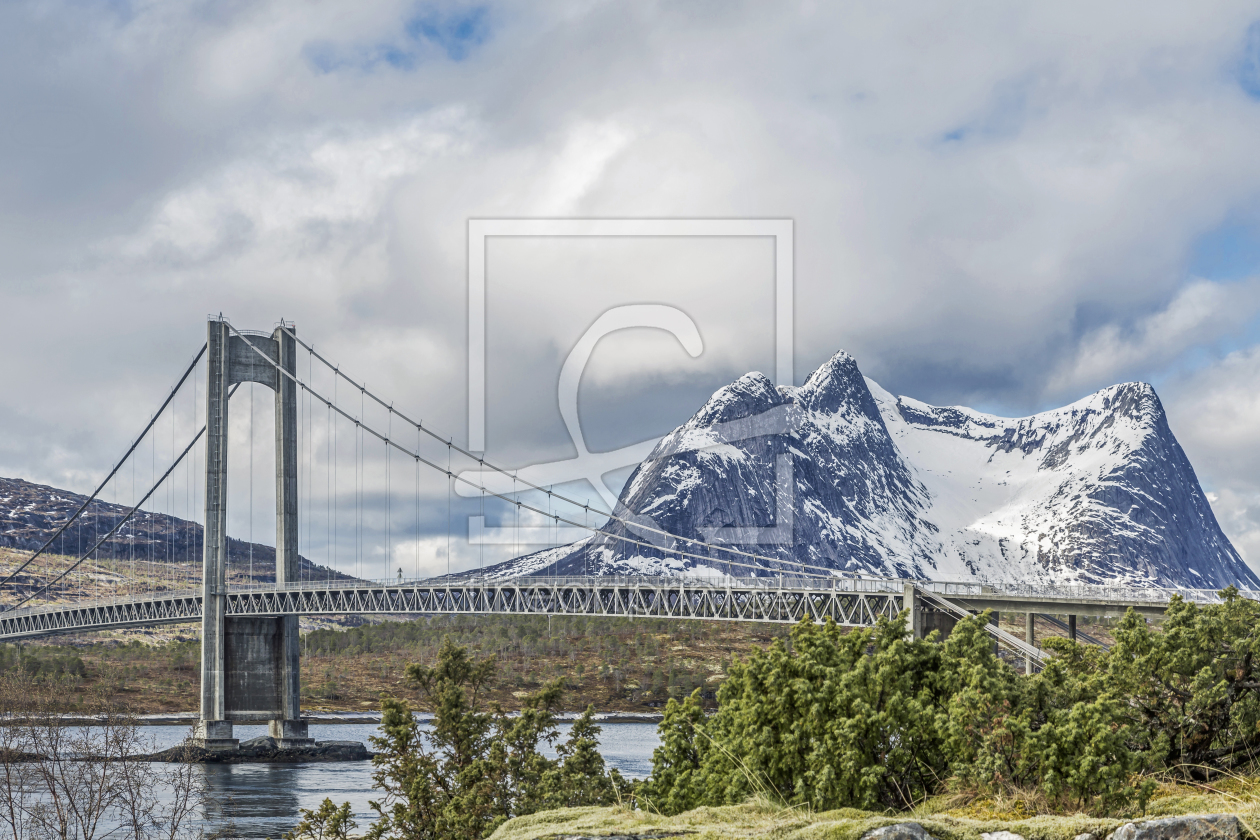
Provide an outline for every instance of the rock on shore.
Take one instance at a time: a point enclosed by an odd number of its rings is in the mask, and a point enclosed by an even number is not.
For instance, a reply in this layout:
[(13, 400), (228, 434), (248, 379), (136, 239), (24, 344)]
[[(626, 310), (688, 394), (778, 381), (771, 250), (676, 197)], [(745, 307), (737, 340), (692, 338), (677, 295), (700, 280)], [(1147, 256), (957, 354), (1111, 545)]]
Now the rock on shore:
[(1107, 840), (1234, 840), (1243, 836), (1242, 827), (1238, 818), (1230, 814), (1174, 817), (1127, 823), (1109, 836)]
[[(1242, 825), (1237, 816), (1230, 814), (1179, 816), (1127, 823), (1108, 835), (1107, 840), (1239, 840), (1243, 835)], [(912, 821), (877, 828), (864, 834), (860, 840), (938, 840), (919, 824)], [(982, 840), (1025, 840), (1023, 836), (1009, 831), (996, 831), (981, 834)], [(1097, 840), (1092, 834), (1077, 835), (1076, 840)]]

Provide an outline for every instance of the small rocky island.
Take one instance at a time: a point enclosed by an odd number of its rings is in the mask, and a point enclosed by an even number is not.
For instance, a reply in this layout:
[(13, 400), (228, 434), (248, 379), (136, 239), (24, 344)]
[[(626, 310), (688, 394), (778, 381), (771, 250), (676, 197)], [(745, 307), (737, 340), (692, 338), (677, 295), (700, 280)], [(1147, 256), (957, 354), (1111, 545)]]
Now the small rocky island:
[(361, 742), (341, 740), (318, 742), (306, 746), (280, 747), (273, 737), (261, 736), (240, 743), (236, 748), (225, 750), (219, 749), (213, 750), (189, 744), (178, 745), (147, 756), (150, 761), (159, 762), (231, 763), (304, 763), (361, 761), (370, 760), (373, 755)]

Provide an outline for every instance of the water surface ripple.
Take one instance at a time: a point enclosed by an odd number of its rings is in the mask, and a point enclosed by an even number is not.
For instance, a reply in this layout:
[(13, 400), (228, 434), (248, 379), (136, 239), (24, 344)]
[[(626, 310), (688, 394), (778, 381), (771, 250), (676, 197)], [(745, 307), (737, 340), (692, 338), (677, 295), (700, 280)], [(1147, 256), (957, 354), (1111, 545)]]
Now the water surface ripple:
[[(300, 808), (315, 809), (326, 796), (336, 803), (350, 801), (361, 833), (373, 817), (368, 801), (381, 796), (372, 786), (372, 766), (370, 762), (341, 763), (204, 765), (209, 795), (205, 818), (206, 833), (222, 832), (219, 836), (244, 839), (279, 838), (298, 822)], [(650, 772), (652, 751), (659, 744), (655, 723), (603, 723), (599, 748), (608, 765), (630, 778), (643, 778)], [(368, 737), (379, 730), (375, 724), (311, 724), (310, 735), (318, 741), (355, 740), (368, 744)], [(156, 750), (179, 744), (189, 730), (182, 726), (153, 726), (144, 728), (144, 734), (152, 739)], [(234, 734), (242, 741), (266, 734), (266, 726), (235, 726)], [(562, 741), (568, 735), (569, 723), (559, 726)], [(548, 755), (554, 757), (554, 750), (547, 750)]]

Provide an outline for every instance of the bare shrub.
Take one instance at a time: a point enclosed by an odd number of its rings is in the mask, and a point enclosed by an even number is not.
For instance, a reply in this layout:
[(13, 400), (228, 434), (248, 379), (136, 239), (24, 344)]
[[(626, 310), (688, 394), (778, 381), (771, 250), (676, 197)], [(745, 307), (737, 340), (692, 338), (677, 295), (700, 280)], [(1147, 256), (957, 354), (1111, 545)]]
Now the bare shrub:
[(57, 683), (19, 672), (0, 675), (0, 824), (14, 840), (93, 840), (104, 837), (161, 838), (168, 840), (197, 836), (196, 817), (205, 796), (201, 768), (189, 761), (170, 764), (151, 764), (144, 756), (153, 750), (133, 716), (118, 708), (102, 693), (76, 698), (74, 717), (66, 716), (67, 703)]

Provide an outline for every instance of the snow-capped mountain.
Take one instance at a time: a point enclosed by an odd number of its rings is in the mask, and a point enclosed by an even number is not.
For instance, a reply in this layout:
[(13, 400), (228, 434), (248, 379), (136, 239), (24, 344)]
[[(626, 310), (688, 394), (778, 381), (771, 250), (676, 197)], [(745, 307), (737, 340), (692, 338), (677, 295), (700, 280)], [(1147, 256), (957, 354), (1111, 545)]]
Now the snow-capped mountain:
[[(1151, 385), (1132, 383), (1113, 386), (1063, 408), (1020, 419), (1000, 418), (960, 407), (941, 408), (890, 394), (862, 375), (851, 355), (841, 351), (796, 388), (777, 388), (762, 374), (750, 373), (715, 393), (696, 415), (665, 438), (633, 475), (620, 498), (619, 515), (638, 525), (611, 522), (594, 538), (509, 561), (487, 571), (494, 575), (603, 573), (610, 574), (774, 574), (806, 569), (921, 579), (1123, 584), (1145, 586), (1260, 588), (1260, 580), (1223, 535), (1186, 456), (1170, 430), (1162, 406)], [(756, 557), (694, 549), (688, 539), (722, 544)], [(678, 557), (680, 551), (709, 555), (709, 559)]]

